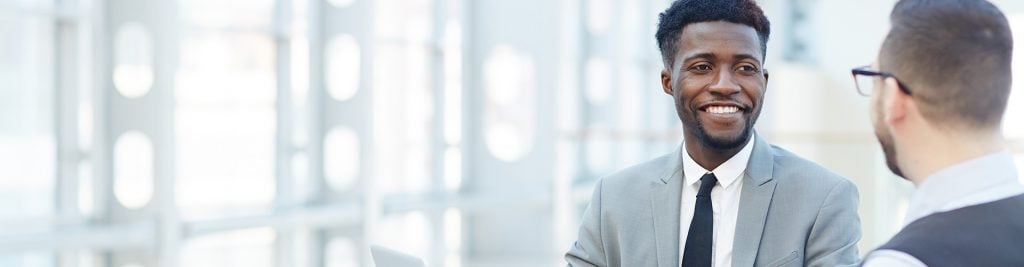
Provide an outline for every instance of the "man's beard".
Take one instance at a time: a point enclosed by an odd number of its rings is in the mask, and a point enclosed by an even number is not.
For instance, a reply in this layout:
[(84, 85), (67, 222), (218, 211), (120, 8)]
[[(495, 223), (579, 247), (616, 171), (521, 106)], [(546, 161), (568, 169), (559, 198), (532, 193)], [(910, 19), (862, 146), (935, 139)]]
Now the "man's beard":
[(897, 157), (891, 134), (885, 129), (879, 128), (885, 126), (880, 126), (876, 128), (875, 134), (883, 150), (884, 155), (886, 159), (886, 163), (888, 168), (896, 175), (905, 179), (906, 179), (902, 171), (898, 165)]
[(703, 124), (700, 120), (695, 118), (695, 122), (691, 124), (696, 126), (695, 129), (697, 139), (703, 144), (714, 149), (721, 150), (727, 150), (739, 148), (747, 143), (750, 138), (754, 120), (753, 118), (745, 121), (745, 125), (740, 135), (732, 137), (717, 137), (709, 135)]

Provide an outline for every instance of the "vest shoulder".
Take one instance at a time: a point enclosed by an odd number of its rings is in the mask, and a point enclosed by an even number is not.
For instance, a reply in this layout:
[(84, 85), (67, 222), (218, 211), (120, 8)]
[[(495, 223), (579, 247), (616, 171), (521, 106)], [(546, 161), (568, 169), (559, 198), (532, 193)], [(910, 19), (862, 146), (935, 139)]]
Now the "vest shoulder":
[(1009, 198), (934, 214), (921, 218), (907, 225), (887, 243), (879, 248), (895, 250), (910, 254), (930, 266), (1024, 266), (1024, 254), (1018, 252), (1024, 245), (1024, 194)]

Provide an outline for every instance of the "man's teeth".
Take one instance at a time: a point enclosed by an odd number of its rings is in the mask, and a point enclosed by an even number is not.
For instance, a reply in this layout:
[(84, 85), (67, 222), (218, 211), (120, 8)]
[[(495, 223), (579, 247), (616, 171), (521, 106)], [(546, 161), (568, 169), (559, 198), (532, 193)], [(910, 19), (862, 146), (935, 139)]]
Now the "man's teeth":
[(714, 106), (706, 108), (706, 111), (713, 114), (717, 114), (734, 113), (739, 111), (738, 107), (732, 106)]

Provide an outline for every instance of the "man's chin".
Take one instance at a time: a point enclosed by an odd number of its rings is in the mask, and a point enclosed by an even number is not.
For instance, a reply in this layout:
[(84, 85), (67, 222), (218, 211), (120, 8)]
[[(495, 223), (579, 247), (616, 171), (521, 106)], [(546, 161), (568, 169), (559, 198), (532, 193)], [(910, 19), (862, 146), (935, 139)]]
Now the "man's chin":
[(746, 144), (749, 138), (749, 131), (743, 130), (739, 130), (738, 132), (722, 133), (706, 133), (702, 141), (705, 145), (716, 149), (725, 150), (739, 148)]
[(684, 126), (689, 128), (694, 136), (703, 146), (717, 150), (730, 150), (739, 148), (746, 144), (752, 134), (752, 125), (746, 124), (747, 118), (727, 124), (722, 124), (706, 118), (697, 117), (695, 121), (688, 123), (684, 120)]

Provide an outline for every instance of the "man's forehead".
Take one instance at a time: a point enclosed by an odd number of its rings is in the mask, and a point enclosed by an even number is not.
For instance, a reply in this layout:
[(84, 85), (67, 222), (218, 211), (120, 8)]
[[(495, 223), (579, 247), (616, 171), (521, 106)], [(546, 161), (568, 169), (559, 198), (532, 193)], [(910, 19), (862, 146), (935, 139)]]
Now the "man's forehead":
[[(758, 40), (758, 35), (756, 29), (749, 25), (724, 21), (706, 21), (704, 22), (698, 22), (689, 24), (683, 27), (680, 36), (682, 38), (688, 35), (692, 36), (711, 37), (719, 36), (733, 38), (740, 38)], [(686, 37), (682, 40), (685, 41)]]
[(718, 56), (725, 56), (732, 57), (736, 55), (749, 54), (761, 56), (762, 51), (760, 40), (755, 30), (751, 27), (747, 25), (721, 21), (715, 21), (713, 22), (705, 22), (695, 23), (685, 26), (680, 37), (680, 44), (678, 47), (677, 56), (689, 57), (693, 55), (709, 53)]

